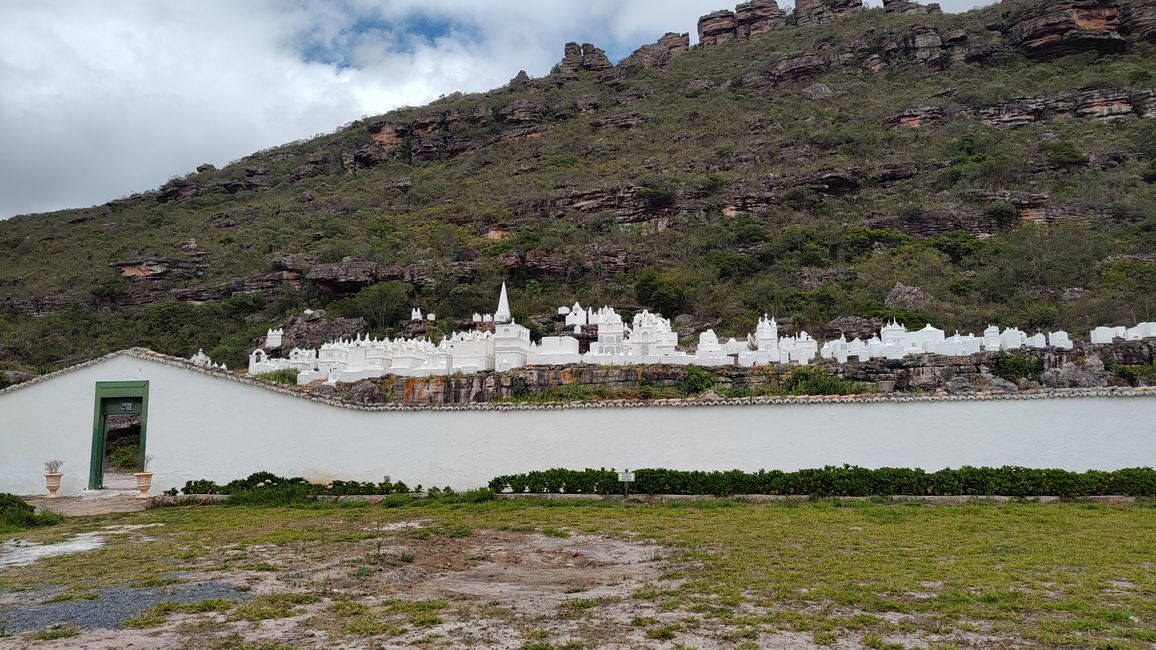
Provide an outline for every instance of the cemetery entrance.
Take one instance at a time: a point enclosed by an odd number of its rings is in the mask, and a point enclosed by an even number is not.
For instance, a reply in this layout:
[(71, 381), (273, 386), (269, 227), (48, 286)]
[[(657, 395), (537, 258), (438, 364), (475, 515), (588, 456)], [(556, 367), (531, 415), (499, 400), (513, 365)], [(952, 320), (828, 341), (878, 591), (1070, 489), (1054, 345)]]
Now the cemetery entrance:
[(148, 381), (131, 381), (127, 382), (97, 382), (89, 484), (89, 489), (119, 488), (130, 489), (134, 486), (131, 474), (142, 470), (146, 446)]

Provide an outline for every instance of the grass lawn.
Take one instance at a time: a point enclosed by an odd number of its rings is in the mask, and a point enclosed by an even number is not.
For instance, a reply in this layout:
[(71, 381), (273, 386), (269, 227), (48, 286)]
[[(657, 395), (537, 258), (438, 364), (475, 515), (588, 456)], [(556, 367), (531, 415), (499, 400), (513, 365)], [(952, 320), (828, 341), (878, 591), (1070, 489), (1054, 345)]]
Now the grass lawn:
[[(676, 647), (1063, 647), (1152, 648), (1156, 640), (1156, 509), (1149, 504), (1114, 506), (1072, 503), (947, 506), (875, 503), (751, 504), (727, 501), (655, 505), (608, 502), (497, 501), (479, 504), (417, 503), (403, 507), (320, 505), (312, 508), (180, 507), (70, 520), (56, 526), (0, 536), (0, 540), (58, 541), (108, 525), (163, 524), (108, 536), (103, 548), (0, 569), (0, 621), (27, 606), (62, 600), (74, 606), (100, 606), (102, 589), (179, 589), (208, 580), (236, 584), (240, 600), (154, 604), (117, 631), (82, 630), (60, 642), (113, 648), (129, 635), (149, 634), (176, 647), (506, 647), (511, 648)], [(27, 630), (0, 640), (50, 646), (53, 634)]]

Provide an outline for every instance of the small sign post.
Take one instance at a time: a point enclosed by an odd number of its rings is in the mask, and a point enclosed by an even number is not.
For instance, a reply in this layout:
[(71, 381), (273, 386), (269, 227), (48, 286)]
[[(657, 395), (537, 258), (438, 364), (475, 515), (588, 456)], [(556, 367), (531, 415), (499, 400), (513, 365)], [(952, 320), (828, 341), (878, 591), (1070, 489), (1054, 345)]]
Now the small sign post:
[(624, 497), (628, 497), (629, 493), (629, 486), (635, 479), (635, 473), (627, 469), (625, 469), (618, 473), (618, 478), (621, 483), (623, 483), (624, 489)]

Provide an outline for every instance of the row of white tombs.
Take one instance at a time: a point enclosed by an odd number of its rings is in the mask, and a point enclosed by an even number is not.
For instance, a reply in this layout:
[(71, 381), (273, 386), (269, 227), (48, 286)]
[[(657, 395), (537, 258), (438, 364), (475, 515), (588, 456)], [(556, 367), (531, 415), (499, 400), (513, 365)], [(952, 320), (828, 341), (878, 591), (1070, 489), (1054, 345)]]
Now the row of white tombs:
[[(269, 330), (264, 347), (251, 352), (248, 372), (253, 375), (281, 370), (296, 370), (299, 385), (321, 380), (332, 383), (354, 381), (387, 375), (422, 377), (495, 370), (503, 371), (526, 366), (570, 364), (623, 365), (668, 364), (711, 366), (737, 365), (746, 367), (779, 363), (810, 364), (816, 357), (844, 362), (877, 359), (897, 359), (926, 353), (953, 356), (1027, 348), (1072, 349), (1073, 344), (1065, 331), (1031, 335), (1015, 328), (988, 327), (981, 336), (955, 334), (951, 337), (929, 324), (921, 330), (910, 330), (892, 320), (868, 340), (839, 338), (821, 344), (805, 332), (780, 338), (776, 321), (763, 315), (754, 332), (741, 342), (733, 338), (721, 343), (712, 329), (701, 333), (694, 353), (677, 349), (678, 335), (660, 314), (644, 311), (635, 315), (629, 327), (613, 308), (585, 309), (578, 304), (558, 309), (575, 335), (594, 325), (598, 332), (587, 353), (579, 353), (579, 339), (569, 335), (543, 337), (538, 344), (531, 341), (530, 330), (511, 319), (504, 284), (497, 311), (478, 322), (493, 323), (493, 328), (457, 332), (435, 344), (427, 339), (379, 339), (360, 336), (326, 343), (319, 349), (292, 349), (286, 358), (273, 358), (264, 350), (281, 348), (283, 330)], [(1091, 331), (1092, 344), (1106, 344), (1118, 339), (1135, 340), (1156, 337), (1156, 322), (1145, 322), (1133, 327), (1099, 327)]]

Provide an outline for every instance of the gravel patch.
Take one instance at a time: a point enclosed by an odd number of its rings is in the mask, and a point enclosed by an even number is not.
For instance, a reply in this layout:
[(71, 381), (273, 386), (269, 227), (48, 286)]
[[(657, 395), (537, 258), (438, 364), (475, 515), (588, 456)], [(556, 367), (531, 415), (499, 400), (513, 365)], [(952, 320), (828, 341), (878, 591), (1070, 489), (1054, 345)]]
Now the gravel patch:
[[(118, 629), (125, 621), (158, 603), (166, 601), (188, 603), (211, 599), (245, 600), (250, 596), (229, 582), (210, 581), (196, 584), (145, 588), (117, 587), (94, 590), (100, 597), (93, 600), (77, 600), (54, 603), (0, 606), (0, 628), (8, 634), (16, 634), (38, 630), (52, 626), (63, 626), (84, 629)], [(40, 594), (46, 600), (56, 592), (45, 592)]]

